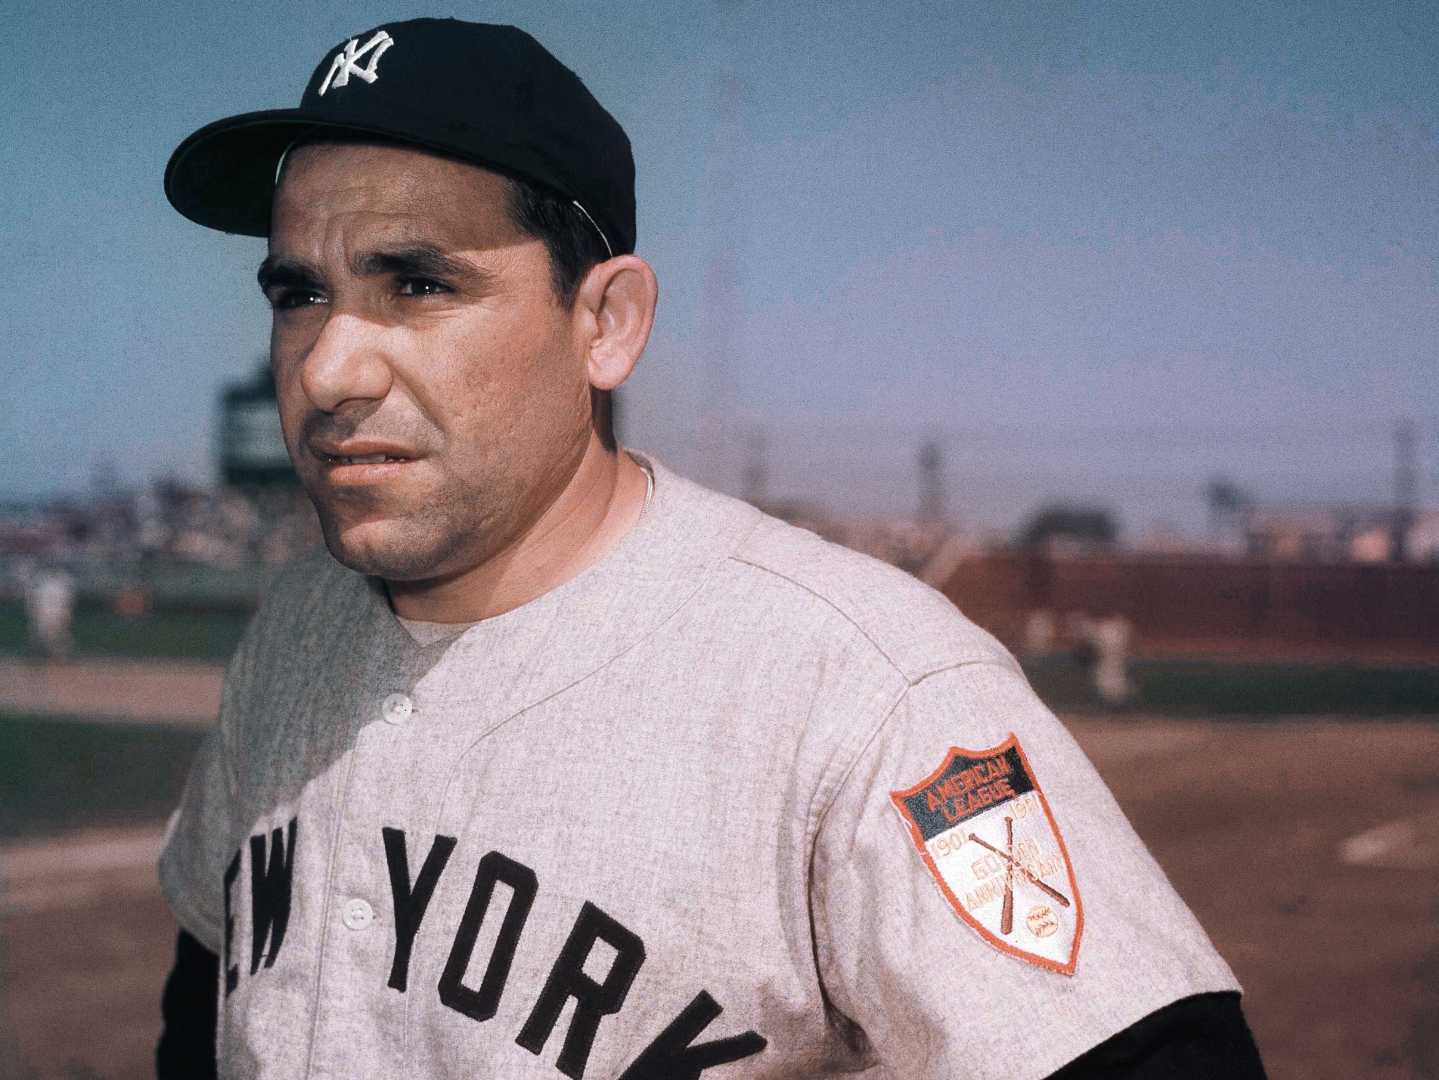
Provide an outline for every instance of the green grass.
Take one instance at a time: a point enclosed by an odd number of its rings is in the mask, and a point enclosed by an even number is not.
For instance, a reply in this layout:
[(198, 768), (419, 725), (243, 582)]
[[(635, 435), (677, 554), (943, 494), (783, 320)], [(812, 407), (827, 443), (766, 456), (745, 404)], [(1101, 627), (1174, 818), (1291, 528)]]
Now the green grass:
[(201, 731), (154, 725), (135, 725), (0, 713), (0, 840), (49, 835), (87, 826), (162, 822), (178, 800)]
[[(87, 610), (83, 608), (75, 614), (73, 626), (74, 652), (76, 656), (99, 656), (183, 658), (221, 662), (227, 661), (234, 650), (249, 619), (248, 614), (237, 612), (211, 613), (157, 613), (139, 617), (120, 616), (104, 610)], [(30, 649), (24, 609), (14, 604), (0, 605), (0, 654), (23, 655)]]
[[(158, 822), (175, 806), (201, 732), (193, 729), (0, 713), (0, 839), (45, 835), (85, 826)], [(1439, 714), (1439, 668), (1388, 669), (1288, 664), (1242, 664), (1200, 661), (1141, 661), (1132, 670), (1140, 692), (1130, 709), (1173, 715), (1226, 715), (1256, 718), (1288, 714)], [(1084, 670), (1068, 657), (1054, 656), (1024, 662), (1038, 695), (1057, 710), (1101, 710)], [(177, 637), (152, 635), (145, 651), (131, 651), (127, 655), (157, 655), (156, 646)], [(157, 622), (179, 626), (178, 617), (163, 616)]]
[[(1177, 714), (1266, 715), (1339, 713), (1367, 715), (1439, 713), (1439, 668), (1371, 668), (1354, 665), (1314, 664), (1238, 663), (1214, 661), (1153, 660), (1135, 662), (1130, 670), (1138, 691), (1129, 708), (1152, 712)], [(1037, 693), (1053, 708), (1079, 710), (1104, 708), (1092, 689), (1087, 672), (1069, 657), (1053, 656), (1023, 661), (1025, 669)]]
[[(1439, 713), (1439, 668), (1368, 668), (1356, 665), (1249, 663), (1214, 661), (1153, 660), (1136, 662), (1131, 671), (1139, 692), (1133, 706), (1154, 712), (1252, 714), (1343, 712), (1348, 713)], [(83, 608), (76, 614), (73, 633), (76, 657), (180, 658), (225, 663), (238, 643), (250, 616), (237, 611), (215, 613), (161, 612), (137, 618), (116, 615), (106, 610)], [(1066, 655), (1024, 660), (1025, 669), (1040, 696), (1057, 709), (1103, 708), (1091, 688), (1086, 672)], [(0, 604), (0, 654), (24, 655), (29, 648), (23, 611), (17, 604)]]

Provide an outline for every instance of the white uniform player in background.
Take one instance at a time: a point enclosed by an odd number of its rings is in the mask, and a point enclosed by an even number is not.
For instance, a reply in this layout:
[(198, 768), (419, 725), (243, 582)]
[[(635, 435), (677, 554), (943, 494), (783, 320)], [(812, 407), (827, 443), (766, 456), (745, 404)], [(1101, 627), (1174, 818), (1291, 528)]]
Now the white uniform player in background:
[(566, 68), (521, 30), (443, 20), (415, 20), (374, 27), (324, 53), (297, 108), (232, 117), (195, 132), (172, 156), (165, 184), (173, 205), (202, 225), (269, 238), (259, 282), (273, 309), (271, 356), (286, 443), (319, 515), (329, 552), (297, 564), (276, 583), (230, 665), (219, 722), (200, 752), (161, 859), (161, 882), (181, 928), (158, 1059), (161, 1076), (606, 1078), (611, 1080), (1262, 1075), (1232, 977), (1071, 738), (1035, 697), (1009, 653), (924, 584), (678, 477), (655, 458), (616, 446), (605, 403), (641, 357), (654, 319), (658, 283), (636, 250), (633, 164), (625, 132)]
[(48, 568), (36, 572), (25, 581), (24, 598), (32, 644), (37, 654), (47, 659), (66, 659), (73, 648), (72, 622), (75, 599), (75, 582), (70, 575), (60, 569)]

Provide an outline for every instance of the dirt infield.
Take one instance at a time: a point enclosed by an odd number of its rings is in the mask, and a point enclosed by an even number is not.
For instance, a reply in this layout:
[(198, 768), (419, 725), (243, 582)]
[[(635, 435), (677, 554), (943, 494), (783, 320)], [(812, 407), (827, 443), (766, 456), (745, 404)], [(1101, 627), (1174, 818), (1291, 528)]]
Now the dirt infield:
[(218, 712), (224, 667), (217, 663), (176, 659), (162, 660), (95, 658), (49, 664), (0, 655), (0, 709), (28, 713), (42, 713), (203, 725), (211, 723)]
[[(1272, 1076), (1310, 1079), (1439, 1077), (1439, 740), (1439, 723), (1350, 719), (1239, 721), (1131, 717), (1122, 720), (1072, 719), (1069, 723), (1182, 893), (1187, 898), (1247, 988), (1246, 1009)], [(125, 1080), (147, 1076), (160, 988), (174, 931), (155, 889), (151, 870), (157, 829), (67, 837), (64, 845), (32, 844), (0, 852), (0, 1077)]]
[(1196, 912), (1245, 985), (1247, 1014), (1273, 1076), (1303, 1078), (1439, 1078), (1439, 723), (1333, 719), (1265, 722), (1149, 720), (1130, 729), (1101, 720), (1070, 721), (1074, 730), (1180, 891)]

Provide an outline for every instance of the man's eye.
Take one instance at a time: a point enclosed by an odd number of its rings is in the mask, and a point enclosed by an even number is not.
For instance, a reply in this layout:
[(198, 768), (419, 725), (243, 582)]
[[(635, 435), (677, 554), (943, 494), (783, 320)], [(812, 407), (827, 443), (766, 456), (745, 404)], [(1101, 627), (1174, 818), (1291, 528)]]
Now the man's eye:
[(418, 297), (437, 295), (449, 291), (448, 287), (441, 283), (432, 279), (419, 277), (406, 277), (398, 279), (398, 293), (403, 296)]
[(314, 290), (299, 288), (282, 288), (271, 291), (269, 298), (271, 305), (275, 310), (284, 310), (325, 303), (325, 298)]

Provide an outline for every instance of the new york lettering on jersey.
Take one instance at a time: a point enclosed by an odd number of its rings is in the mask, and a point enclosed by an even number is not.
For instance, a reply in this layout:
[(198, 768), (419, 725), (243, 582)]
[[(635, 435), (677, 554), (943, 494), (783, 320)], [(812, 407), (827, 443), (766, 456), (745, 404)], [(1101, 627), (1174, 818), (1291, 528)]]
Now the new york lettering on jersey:
[[(564, 1008), (573, 1000), (573, 1011), (554, 1065), (562, 1075), (581, 1080), (603, 1019), (620, 1011), (647, 956), (642, 938), (593, 903), (585, 900), (542, 985), (508, 988), (515, 954), (541, 885), (534, 870), (499, 851), (487, 851), (475, 863), (468, 899), (457, 924), (432, 928), (424, 922), (442, 874), (469, 872), (453, 865), (459, 841), (443, 834), (431, 837), (418, 866), (412, 866), (409, 836), (404, 829), (385, 827), (375, 841), (383, 848), (390, 881), (393, 942), (389, 970), (373, 972), (376, 982), (394, 993), (434, 992), (443, 1006), (482, 1024), (494, 1019), (506, 990), (533, 998), (526, 1021), (513, 1038), (515, 1047), (538, 1057), (555, 1035)], [(223, 996), (228, 999), (246, 978), (259, 980), (280, 960), (288, 932), (291, 896), (300, 885), (294, 878), (296, 845), (303, 840), (298, 816), (285, 826), (251, 836), (235, 853), (224, 873)], [(702, 990), (633, 1057), (618, 1080), (697, 1080), (705, 1070), (762, 1053), (768, 1041), (755, 1031), (698, 1042), (724, 1009), (707, 991)], [(435, 987), (412, 987), (409, 962), (421, 928), (448, 935), (452, 941), (443, 971)], [(489, 958), (475, 956), (482, 927), (493, 918), (501, 920)], [(586, 969), (601, 942), (613, 954), (605, 975), (597, 979)], [(243, 921), (250, 926), (249, 962), (241, 964), (244, 943), (237, 941), (236, 926)], [(471, 970), (483, 970), (478, 982), (466, 980)], [(239, 886), (248, 864), (248, 890)], [(498, 899), (501, 884), (508, 899)]]

